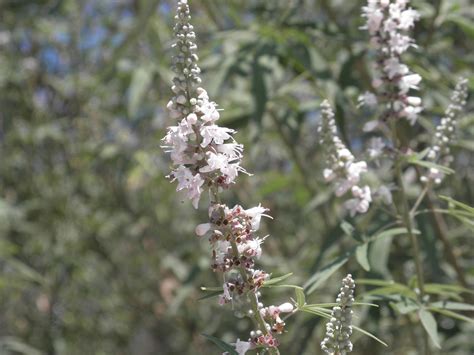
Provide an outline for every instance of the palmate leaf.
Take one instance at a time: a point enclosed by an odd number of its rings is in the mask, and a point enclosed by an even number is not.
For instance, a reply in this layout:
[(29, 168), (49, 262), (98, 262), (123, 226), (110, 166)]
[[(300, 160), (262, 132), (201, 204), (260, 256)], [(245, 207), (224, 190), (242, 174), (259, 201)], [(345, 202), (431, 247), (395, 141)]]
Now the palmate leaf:
[(231, 355), (238, 355), (238, 354), (234, 347), (231, 345), (213, 336), (209, 335), (202, 333), (204, 334), (200, 334), (220, 348), (222, 350), (227, 352)]

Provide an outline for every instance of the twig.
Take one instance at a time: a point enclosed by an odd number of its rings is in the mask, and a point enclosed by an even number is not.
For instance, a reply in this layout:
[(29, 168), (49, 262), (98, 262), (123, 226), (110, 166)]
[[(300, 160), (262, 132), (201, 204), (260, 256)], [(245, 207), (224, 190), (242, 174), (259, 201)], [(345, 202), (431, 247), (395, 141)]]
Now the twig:
[(464, 275), (464, 273), (458, 262), (457, 258), (453, 250), (453, 248), (447, 236), (448, 234), (448, 228), (444, 218), (440, 212), (436, 209), (435, 209), (433, 192), (429, 189), (427, 196), (427, 200), (429, 209), (432, 215), (433, 215), (434, 225), (437, 232), (436, 234), (441, 242), (442, 242), (444, 251), (447, 259), (455, 271), (459, 282), (464, 288), (469, 288), (469, 286)]

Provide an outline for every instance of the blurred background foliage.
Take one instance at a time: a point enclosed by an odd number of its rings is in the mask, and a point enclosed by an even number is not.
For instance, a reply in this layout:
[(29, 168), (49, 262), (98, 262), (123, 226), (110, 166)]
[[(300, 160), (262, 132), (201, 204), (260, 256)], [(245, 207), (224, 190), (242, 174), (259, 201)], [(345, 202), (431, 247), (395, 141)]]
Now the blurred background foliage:
[[(166, 177), (170, 160), (158, 147), (166, 126), (171, 123), (163, 109), (170, 96), (170, 66), (174, 2), (161, 0), (1, 0), (0, 13), (0, 354), (211, 354), (220, 351), (200, 335), (207, 333), (228, 341), (246, 337), (250, 326), (246, 319), (236, 320), (229, 308), (221, 309), (213, 298), (200, 301), (200, 286), (217, 286), (221, 281), (209, 270), (209, 243), (194, 236), (194, 225), (207, 219), (205, 208), (197, 212), (181, 200)], [(270, 209), (274, 220), (264, 222), (268, 237), (261, 265), (276, 276), (293, 271), (291, 282), (302, 286), (313, 274), (385, 225), (389, 218), (379, 208), (355, 221), (348, 217), (322, 180), (323, 161), (317, 142), (318, 105), (325, 96), (335, 105), (338, 125), (346, 143), (361, 157), (368, 141), (362, 125), (375, 117), (357, 109), (357, 96), (370, 87), (371, 71), (366, 32), (360, 30), (362, 1), (328, 0), (193, 0), (191, 4), (203, 71), (204, 86), (223, 110), (222, 124), (238, 129), (237, 139), (246, 145), (244, 166), (255, 176), (241, 178), (226, 200), (248, 206), (261, 202)], [(405, 57), (410, 67), (424, 77), (420, 92), (426, 107), (419, 125), (405, 130), (411, 149), (426, 148), (459, 74), (470, 78), (470, 90), (474, 89), (474, 9), (469, 0), (412, 0), (412, 4), (422, 15), (414, 34), (419, 47)], [(367, 245), (368, 272), (353, 257), (306, 299), (314, 303), (334, 300), (342, 273), (351, 272), (357, 278), (394, 280), (410, 286), (414, 268), (406, 236), (393, 236)], [(389, 349), (360, 334), (354, 335), (355, 354), (410, 354), (422, 348), (421, 328), (416, 326), (416, 314), (404, 314), (382, 299), (379, 309), (358, 309), (356, 322), (388, 343)], [(463, 117), (453, 165), (455, 171), (439, 189), (439, 193), (474, 206), (474, 116), (471, 111)], [(430, 213), (416, 218), (422, 241), (427, 282), (458, 285), (455, 272), (447, 262)], [(282, 354), (318, 354), (325, 327), (320, 319), (301, 314), (288, 321), (289, 332), (282, 336)], [(445, 218), (454, 252), (470, 286), (474, 279), (473, 220), (454, 218), (448, 214)], [(465, 354), (474, 353), (473, 325), (437, 314), (436, 318), (443, 348), (432, 353)], [(468, 300), (469, 294), (455, 287), (432, 292), (434, 299)], [(267, 302), (284, 300), (293, 294), (273, 289)], [(413, 200), (421, 189), (414, 181), (408, 188)], [(388, 172), (376, 171), (370, 179), (377, 182)], [(374, 286), (359, 286), (357, 295), (371, 290)], [(435, 198), (435, 206), (446, 208), (447, 202)], [(388, 300), (401, 292), (387, 288)]]

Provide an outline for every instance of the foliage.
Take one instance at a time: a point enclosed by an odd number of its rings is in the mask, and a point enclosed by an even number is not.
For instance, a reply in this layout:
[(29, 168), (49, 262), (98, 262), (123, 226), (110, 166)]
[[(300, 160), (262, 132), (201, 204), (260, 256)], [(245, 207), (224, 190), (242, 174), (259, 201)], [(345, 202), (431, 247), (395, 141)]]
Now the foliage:
[[(222, 284), (209, 270), (208, 242), (192, 237), (195, 224), (205, 219), (205, 210), (197, 213), (180, 199), (165, 176), (170, 163), (158, 147), (169, 121), (164, 110), (170, 94), (173, 1), (160, 0), (10, 1), (0, 3), (0, 149), (0, 352), (16, 354), (208, 354), (248, 334), (249, 320), (233, 318), (200, 289)], [(420, 304), (409, 242), (401, 225), (386, 226), (392, 216), (377, 208), (355, 218), (349, 217), (322, 179), (324, 160), (316, 136), (319, 105), (326, 96), (334, 104), (336, 122), (345, 144), (360, 156), (370, 135), (362, 131), (363, 124), (375, 118), (357, 108), (357, 97), (370, 86), (370, 56), (360, 14), (363, 1), (197, 0), (191, 2), (206, 88), (223, 109), (222, 123), (238, 130), (237, 139), (247, 147), (243, 166), (256, 176), (241, 179), (226, 198), (249, 206), (262, 201), (275, 220), (262, 226), (270, 234), (261, 263), (276, 276), (264, 286), (273, 288), (272, 295), (294, 296), (303, 313), (291, 317), (292, 325), (282, 337), (282, 354), (316, 354), (324, 334), (324, 321), (312, 315), (326, 316), (344, 274), (351, 273), (356, 281), (355, 323), (389, 346), (354, 332), (354, 354), (405, 354), (424, 347), (420, 320), (433, 342), (432, 353), (466, 354), (474, 352), (472, 313), (474, 257), (472, 246), (474, 192), (472, 99), (461, 121), (458, 138), (452, 149), (455, 159), (442, 185), (419, 205), (415, 232), (420, 241), (425, 274), (427, 299)], [(413, 151), (422, 151), (429, 145), (434, 127), (448, 103), (449, 94), (459, 74), (468, 77), (472, 97), (473, 88), (473, 12), (468, 0), (411, 1), (422, 14), (414, 35), (419, 47), (405, 57), (407, 64), (423, 77), (420, 93), (426, 106), (417, 126), (399, 127)], [(450, 259), (438, 228), (440, 214), (464, 281)], [(404, 174), (414, 175), (427, 164), (414, 154)], [(412, 204), (423, 191), (415, 182), (406, 188)], [(388, 171), (368, 178), (375, 182), (392, 174)], [(377, 303), (378, 307), (357, 306), (357, 302)], [(304, 285), (304, 294), (300, 288), (283, 286)]]

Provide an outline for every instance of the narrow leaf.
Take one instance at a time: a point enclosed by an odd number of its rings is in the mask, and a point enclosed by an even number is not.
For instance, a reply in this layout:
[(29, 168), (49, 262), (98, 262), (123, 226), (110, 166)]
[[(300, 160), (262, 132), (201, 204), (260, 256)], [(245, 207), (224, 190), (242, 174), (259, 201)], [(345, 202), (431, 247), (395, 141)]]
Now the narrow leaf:
[(129, 90), (128, 103), (128, 114), (133, 117), (137, 112), (140, 105), (151, 83), (153, 75), (152, 74), (151, 68), (140, 67), (135, 70), (133, 74)]
[(448, 301), (438, 301), (440, 302), (435, 302), (430, 304), (430, 308), (431, 307), (442, 309), (455, 310), (470, 311), (474, 311), (474, 305), (464, 303)]
[(436, 321), (434, 317), (430, 312), (425, 309), (421, 309), (418, 313), (422, 324), (426, 331), (437, 348), (441, 348), (439, 340)]
[(223, 293), (221, 292), (223, 291), (213, 291), (215, 292), (211, 292), (199, 298), (198, 297), (198, 301), (199, 301), (210, 298), (217, 296)]
[(360, 264), (365, 271), (370, 271), (370, 266), (368, 258), (368, 243), (363, 243), (365, 244), (359, 245), (356, 249), (356, 254), (355, 252), (357, 262)]
[(347, 262), (349, 257), (353, 253), (346, 253), (346, 254), (334, 260), (330, 263), (317, 272), (305, 283), (304, 288), (306, 291), (307, 296), (312, 293), (334, 273)]
[(353, 325), (352, 328), (372, 338), (383, 345), (387, 347), (389, 346), (383, 341), (374, 335), (367, 331), (363, 329)]
[(467, 317), (458, 313), (454, 312), (444, 309), (434, 308), (428, 307), (428, 309), (434, 312), (436, 312), (452, 318), (456, 319), (470, 323), (474, 323), (474, 319), (472, 318)]
[(298, 308), (302, 307), (305, 305), (306, 301), (305, 297), (304, 290), (300, 288), (295, 288), (296, 300)]
[(293, 273), (289, 273), (278, 277), (272, 278), (264, 282), (264, 286), (268, 286), (276, 284), (284, 280), (293, 275)]
[(231, 345), (215, 337), (210, 335), (202, 334), (202, 336), (203, 336), (216, 345), (222, 350), (226, 351), (231, 355), (238, 355), (238, 354), (234, 347)]

